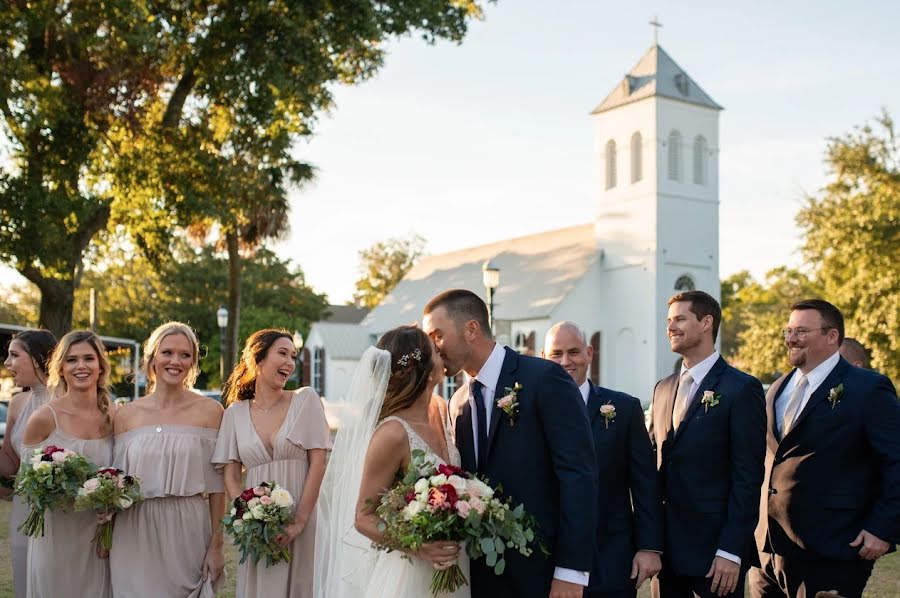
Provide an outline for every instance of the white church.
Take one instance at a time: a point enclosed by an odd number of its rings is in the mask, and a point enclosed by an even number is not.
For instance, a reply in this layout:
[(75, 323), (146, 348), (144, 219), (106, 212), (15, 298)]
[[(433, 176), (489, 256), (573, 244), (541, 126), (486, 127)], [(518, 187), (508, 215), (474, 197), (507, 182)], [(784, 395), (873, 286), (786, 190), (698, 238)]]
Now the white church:
[[(546, 331), (558, 320), (572, 320), (581, 325), (595, 351), (590, 376), (595, 383), (632, 394), (648, 404), (655, 382), (673, 371), (677, 356), (670, 351), (666, 333), (667, 299), (678, 290), (701, 289), (719, 299), (718, 136), (719, 113), (723, 109), (656, 43), (592, 113), (599, 192), (595, 218), (584, 224), (423, 258), (379, 305), (359, 323), (317, 322), (312, 328), (304, 350), (308, 380), (329, 403), (343, 399), (360, 356), (382, 333), (398, 325), (420, 321), (424, 305), (433, 296), (446, 288), (467, 288), (485, 297), (481, 266), (488, 260), (499, 269), (499, 285), (495, 291), (493, 316), (498, 340), (524, 353), (539, 355)], [(463, 379), (446, 379), (441, 392), (448, 398)]]

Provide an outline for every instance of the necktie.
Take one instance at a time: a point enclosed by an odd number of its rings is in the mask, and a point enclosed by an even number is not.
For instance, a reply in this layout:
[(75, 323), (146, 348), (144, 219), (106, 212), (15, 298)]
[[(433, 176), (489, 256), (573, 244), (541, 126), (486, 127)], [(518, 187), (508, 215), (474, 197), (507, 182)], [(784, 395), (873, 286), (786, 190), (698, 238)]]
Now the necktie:
[(687, 409), (690, 398), (690, 392), (694, 381), (688, 369), (683, 371), (676, 394), (673, 415), (673, 430), (677, 431)]
[(479, 468), (483, 466), (488, 442), (487, 438), (488, 434), (486, 408), (482, 391), (484, 384), (476, 378), (473, 382), (473, 394), (476, 412), (478, 439), (478, 447), (477, 464)]
[(782, 438), (789, 432), (799, 412), (799, 407), (808, 387), (808, 380), (806, 376), (801, 374), (794, 390), (791, 395), (784, 413), (782, 432)]

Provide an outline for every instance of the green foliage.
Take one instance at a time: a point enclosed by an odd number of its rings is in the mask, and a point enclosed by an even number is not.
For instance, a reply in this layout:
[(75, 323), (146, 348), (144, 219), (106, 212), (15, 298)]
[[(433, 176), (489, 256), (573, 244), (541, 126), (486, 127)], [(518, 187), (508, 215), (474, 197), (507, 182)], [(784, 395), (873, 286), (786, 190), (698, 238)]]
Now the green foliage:
[(356, 291), (354, 299), (366, 307), (372, 308), (378, 305), (396, 286), (424, 254), (426, 240), (418, 235), (407, 238), (393, 238), (379, 242), (369, 248), (359, 252), (360, 264), (360, 277), (356, 282)]
[[(29, 513), (17, 529), (24, 534), (35, 538), (43, 536), (45, 515), (46, 510), (67, 509), (71, 507), (83, 483), (96, 472), (97, 467), (83, 456), (64, 448), (50, 445), (33, 450), (29, 459), (22, 461), (16, 480), (16, 494), (22, 496), (29, 506)], [(58, 453), (64, 460), (56, 461), (51, 457)]]
[(884, 112), (879, 118), (847, 135), (829, 140), (826, 162), (831, 172), (831, 182), (815, 197), (810, 197), (796, 219), (806, 234), (801, 252), (814, 269), (816, 279), (823, 290), (822, 296), (842, 310), (846, 323), (846, 334), (860, 341), (870, 353), (872, 367), (900, 381), (900, 340), (897, 333), (900, 328), (900, 148), (892, 119)]

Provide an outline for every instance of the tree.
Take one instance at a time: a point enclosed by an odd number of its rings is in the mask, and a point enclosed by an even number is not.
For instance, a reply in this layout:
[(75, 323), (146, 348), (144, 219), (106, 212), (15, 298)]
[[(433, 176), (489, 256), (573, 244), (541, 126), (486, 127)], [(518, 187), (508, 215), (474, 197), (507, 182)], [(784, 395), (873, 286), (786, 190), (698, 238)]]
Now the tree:
[(426, 241), (420, 236), (416, 235), (408, 238), (392, 238), (377, 243), (371, 247), (359, 252), (360, 262), (360, 277), (356, 282), (355, 301), (369, 308), (375, 307), (393, 290), (424, 253)]
[[(386, 39), (415, 32), (431, 43), (440, 38), (461, 42), (470, 20), (481, 16), (480, 0), (349, 0), (344, 2), (304, 3), (288, 0), (208, 0), (69, 2), (54, 0), (10, 0), (0, 14), (0, 110), (3, 134), (11, 143), (11, 162), (0, 174), (0, 260), (13, 266), (41, 290), (40, 322), (59, 335), (71, 326), (74, 293), (92, 240), (101, 232), (127, 225), (140, 249), (152, 257), (166, 254), (173, 228), (206, 219), (213, 198), (241, 199), (228, 194), (241, 171), (270, 176), (270, 180), (290, 180), (296, 163), (289, 156), (295, 138), (311, 133), (318, 114), (332, 106), (331, 87), (337, 83), (353, 84), (372, 76), (383, 63)], [(228, 211), (221, 218), (224, 225), (236, 220)]]
[(805, 232), (802, 253), (812, 266), (823, 296), (842, 310), (845, 318), (847, 335), (859, 339), (870, 352), (872, 366), (896, 380), (900, 380), (900, 340), (897, 333), (900, 328), (900, 148), (892, 120), (886, 112), (872, 122), (847, 135), (829, 140), (826, 157), (831, 179), (818, 196), (809, 196), (796, 220)]

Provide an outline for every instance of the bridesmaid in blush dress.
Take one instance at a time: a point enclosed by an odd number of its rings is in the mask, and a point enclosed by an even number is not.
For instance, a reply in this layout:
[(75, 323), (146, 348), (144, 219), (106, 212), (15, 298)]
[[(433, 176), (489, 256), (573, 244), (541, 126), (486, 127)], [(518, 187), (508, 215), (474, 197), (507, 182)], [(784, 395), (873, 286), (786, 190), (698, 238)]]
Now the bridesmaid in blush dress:
[[(224, 469), (225, 486), (230, 500), (236, 498), (244, 488), (274, 481), (291, 493), (295, 501), (294, 519), (277, 539), (283, 546), (290, 546), (292, 559), (267, 568), (264, 560), (257, 564), (247, 560), (238, 567), (237, 598), (312, 598), (315, 531), (314, 511), (325, 469), (326, 453), (331, 447), (330, 434), (321, 400), (311, 388), (305, 387), (293, 392), (283, 389), (295, 366), (296, 352), (291, 336), (286, 331), (268, 329), (256, 332), (248, 338), (241, 360), (226, 384), (225, 395), (228, 405), (221, 426), (213, 459), (217, 468)], [(246, 472), (246, 480), (242, 482), (242, 467)]]
[[(6, 433), (0, 451), (0, 477), (12, 481), (18, 470), (23, 452), (22, 443), (26, 422), (32, 413), (50, 400), (50, 394), (46, 386), (48, 375), (47, 366), (51, 353), (57, 342), (51, 332), (44, 330), (28, 330), (15, 335), (8, 345), (8, 355), (4, 364), (13, 376), (15, 386), (29, 389), (16, 394), (11, 400), (8, 408)], [(12, 496), (12, 508), (9, 526), (10, 550), (15, 598), (26, 598), (28, 537), (16, 530), (28, 513), (28, 507), (19, 495), (13, 496), (11, 488), (2, 488), (0, 494), (5, 499)]]
[(214, 470), (211, 461), (223, 409), (217, 402), (191, 391), (198, 372), (199, 345), (195, 333), (185, 324), (170, 322), (157, 328), (145, 344), (143, 369), (148, 379), (149, 394), (121, 407), (114, 421), (115, 443), (113, 466), (141, 478), (144, 500), (116, 516), (110, 560), (113, 596), (117, 598), (144, 598), (154, 596), (169, 598), (205, 598), (213, 596), (224, 569), (223, 541), (221, 521), (226, 507), (222, 475)]
[[(108, 466), (112, 456), (112, 430), (111, 419), (114, 415), (107, 388), (110, 367), (103, 344), (92, 331), (72, 331), (61, 339), (50, 360), (48, 385), (52, 392), (58, 391), (59, 398), (38, 408), (26, 422), (23, 441), (23, 451), (29, 453), (36, 448), (52, 445), (78, 452), (99, 467)], [(97, 526), (96, 516), (91, 512), (46, 511), (43, 537), (29, 538), (26, 596), (30, 598), (57, 598), (65, 596), (90, 596), (94, 598), (107, 598), (111, 597), (109, 561), (102, 555), (98, 555), (91, 542)]]

